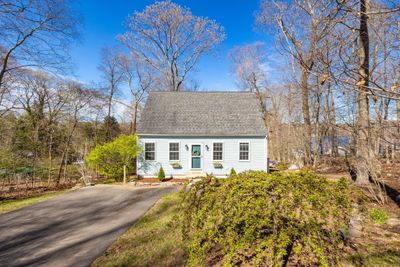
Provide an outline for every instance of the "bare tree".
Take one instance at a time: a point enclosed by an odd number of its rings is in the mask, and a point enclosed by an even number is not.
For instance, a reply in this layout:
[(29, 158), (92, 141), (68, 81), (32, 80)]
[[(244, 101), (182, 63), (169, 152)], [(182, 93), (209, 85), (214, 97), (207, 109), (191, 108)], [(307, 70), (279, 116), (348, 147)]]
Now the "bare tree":
[(72, 40), (78, 37), (78, 28), (80, 24), (80, 20), (73, 9), (71, 0), (0, 0), (0, 107), (5, 101), (4, 97), (11, 89), (11, 84), (13, 80), (13, 72), (20, 68), (29, 67), (34, 67), (42, 69), (60, 70), (65, 64), (68, 58), (67, 48)]
[(264, 122), (267, 129), (269, 158), (285, 162), (295, 162), (300, 164), (301, 155), (297, 153), (301, 147), (302, 133), (301, 127), (296, 126), (301, 122), (297, 119), (296, 104), (299, 100), (298, 96), (293, 92), (294, 86), (286, 83), (281, 85), (273, 84), (268, 84), (267, 77), (267, 65), (269, 64), (265, 45), (259, 41), (255, 43), (233, 48), (229, 54), (229, 59), (237, 79), (237, 83), (240, 88), (254, 93), (258, 100), (259, 107), (263, 115)]
[(53, 157), (54, 147), (55, 145), (54, 138), (59, 122), (64, 115), (63, 111), (66, 105), (66, 99), (64, 93), (64, 89), (65, 89), (63, 81), (54, 76), (38, 71), (27, 71), (24, 72), (24, 76), (21, 80), (20, 92), (18, 100), (21, 109), (22, 109), (26, 112), (33, 126), (34, 130), (32, 138), (34, 145), (34, 166), (41, 155), (43, 158), (45, 154), (47, 154), (48, 160), (48, 183), (50, 183), (52, 179)]
[(151, 67), (170, 91), (180, 91), (189, 74), (193, 69), (203, 55), (209, 52), (218, 44), (224, 40), (225, 36), (223, 28), (214, 21), (207, 18), (199, 17), (193, 15), (190, 9), (180, 6), (168, 0), (155, 3), (145, 8), (143, 12), (136, 12), (128, 18), (127, 27), (127, 32), (118, 37), (125, 45), (140, 64), (145, 64)]
[(110, 127), (112, 108), (114, 97), (118, 90), (119, 86), (123, 80), (124, 76), (124, 73), (121, 67), (121, 54), (117, 48), (106, 48), (102, 50), (101, 58), (101, 62), (99, 66), (99, 70), (103, 73), (103, 79), (105, 80), (107, 92), (107, 115), (106, 124), (107, 122), (106, 129), (106, 137), (107, 141), (111, 141), (111, 134)]
[(130, 129), (130, 134), (135, 134), (137, 127), (138, 116), (140, 105), (142, 105), (148, 94), (154, 84), (154, 80), (152, 76), (152, 73), (148, 67), (141, 65), (136, 61), (129, 57), (125, 56), (121, 58), (121, 64), (122, 70), (124, 74), (124, 78), (130, 91), (132, 98), (133, 105), (132, 112), (132, 117)]
[(237, 82), (240, 88), (253, 92), (258, 89), (260, 90), (266, 88), (267, 78), (267, 74), (265, 68), (267, 58), (266, 57), (265, 46), (262, 42), (257, 42), (252, 44), (247, 45), (233, 48), (229, 53), (229, 60), (230, 60), (236, 76), (237, 78)]
[(63, 94), (66, 102), (66, 106), (65, 108), (68, 115), (67, 121), (70, 121), (70, 125), (69, 130), (66, 136), (65, 144), (61, 154), (58, 172), (57, 178), (55, 182), (58, 185), (60, 182), (63, 170), (66, 165), (67, 167), (67, 156), (71, 145), (72, 139), (75, 133), (77, 127), (82, 115), (82, 111), (91, 104), (91, 102), (96, 98), (100, 96), (94, 91), (83, 88), (83, 86), (78, 84), (74, 82), (68, 82), (66, 90)]
[[(305, 152), (306, 156), (305, 160), (307, 164), (312, 163), (311, 143), (312, 137), (312, 130), (309, 99), (310, 86), (309, 81), (311, 73), (314, 68), (319, 46), (335, 24), (337, 16), (339, 15), (343, 4), (334, 0), (312, 1), (314, 0), (296, 0), (289, 3), (285, 1), (265, 0), (261, 4), (261, 10), (257, 16), (257, 22), (264, 27), (277, 26), (280, 32), (279, 36), (283, 48), (298, 62), (300, 69), (300, 86), (302, 94), (302, 100), (303, 118), (306, 130), (306, 141)], [(339, 3), (335, 8), (331, 8), (337, 3)]]
[[(342, 19), (331, 32), (331, 37), (336, 40), (331, 47), (332, 53), (337, 55), (330, 68), (328, 79), (338, 85), (344, 93), (352, 95), (355, 106), (355, 125), (351, 126), (353, 133), (356, 158), (357, 184), (368, 184), (370, 179), (377, 175), (375, 169), (379, 169), (377, 165), (376, 156), (380, 153), (379, 149), (381, 140), (385, 138), (384, 125), (389, 125), (384, 121), (388, 118), (390, 99), (397, 99), (396, 78), (396, 66), (391, 64), (399, 50), (396, 46), (398, 39), (389, 36), (398, 36), (399, 30), (392, 21), (396, 21), (395, 9), (383, 5), (377, 1), (359, 0), (344, 2)], [(370, 114), (371, 110), (375, 111), (376, 117)], [(348, 91), (355, 90), (354, 94)], [(380, 107), (376, 108), (379, 103)]]
[(269, 120), (265, 100), (266, 95), (267, 75), (265, 70), (266, 58), (265, 49), (262, 43), (257, 42), (253, 44), (247, 45), (240, 47), (236, 47), (230, 51), (229, 58), (237, 78), (237, 82), (242, 89), (254, 92), (258, 100), (259, 106), (263, 114), (263, 119), (266, 127), (269, 128), (268, 122)]

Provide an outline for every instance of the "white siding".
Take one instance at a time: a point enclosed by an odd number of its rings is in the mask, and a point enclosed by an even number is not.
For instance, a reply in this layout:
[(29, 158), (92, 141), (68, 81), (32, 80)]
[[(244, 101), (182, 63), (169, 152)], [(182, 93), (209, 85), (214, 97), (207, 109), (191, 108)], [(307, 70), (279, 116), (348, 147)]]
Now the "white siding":
[[(201, 160), (202, 166), (201, 172), (221, 176), (228, 174), (233, 167), (238, 172), (246, 170), (267, 170), (267, 143), (265, 137), (180, 137), (142, 136), (139, 140), (140, 145), (144, 148), (144, 143), (149, 142), (154, 142), (156, 149), (155, 161), (145, 161), (143, 152), (138, 158), (138, 174), (145, 177), (151, 177), (156, 176), (161, 165), (164, 169), (167, 177), (171, 176), (184, 176), (189, 175), (193, 171), (198, 171), (191, 169), (191, 144), (200, 144), (202, 148), (202, 156)], [(169, 142), (180, 142), (180, 158), (179, 162), (182, 168), (178, 169), (172, 168), (169, 158)], [(223, 168), (215, 168), (213, 164), (213, 142), (223, 142), (223, 160), (221, 161)], [(250, 142), (250, 161), (239, 161), (239, 142)]]

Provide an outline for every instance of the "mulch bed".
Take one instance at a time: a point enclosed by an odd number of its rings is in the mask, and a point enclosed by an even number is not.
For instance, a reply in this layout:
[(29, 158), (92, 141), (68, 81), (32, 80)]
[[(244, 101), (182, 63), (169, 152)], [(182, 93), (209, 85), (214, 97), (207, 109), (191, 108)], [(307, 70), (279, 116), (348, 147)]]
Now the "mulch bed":
[[(144, 178), (139, 180), (138, 180), (135, 182), (142, 183), (160, 183), (160, 180), (157, 178)], [(187, 179), (171, 178), (173, 179), (166, 179), (162, 182), (182, 183), (184, 183), (190, 181)]]
[(64, 184), (60, 184), (57, 186), (42, 186), (28, 187), (28, 188), (22, 185), (18, 187), (9, 187), (2, 191), (0, 191), (0, 201), (9, 200), (15, 200), (28, 198), (38, 196), (47, 193), (55, 192), (63, 190), (72, 188), (76, 184), (74, 183), (62, 183)]

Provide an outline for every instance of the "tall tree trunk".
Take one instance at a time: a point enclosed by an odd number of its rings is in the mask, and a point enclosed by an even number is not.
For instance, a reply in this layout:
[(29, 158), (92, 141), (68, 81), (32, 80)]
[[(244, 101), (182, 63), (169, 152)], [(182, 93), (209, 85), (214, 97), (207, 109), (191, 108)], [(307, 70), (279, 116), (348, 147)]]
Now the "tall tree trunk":
[(110, 79), (110, 93), (108, 97), (108, 109), (107, 113), (106, 130), (106, 141), (111, 141), (111, 119), (112, 103), (114, 94), (116, 91), (116, 86), (115, 75), (116, 74), (112, 73)]
[[(138, 108), (139, 102), (137, 101), (135, 101), (134, 110), (134, 116), (132, 125), (131, 134), (136, 134), (137, 126), (137, 120)], [(134, 157), (133, 160), (133, 168), (132, 173), (135, 175), (137, 175), (137, 157)]]
[(132, 132), (130, 133), (134, 134), (136, 133), (137, 127), (137, 117), (138, 107), (138, 103), (136, 100), (134, 108), (134, 118), (132, 128)]
[[(266, 106), (266, 104), (264, 100), (264, 96), (257, 83), (256, 75), (257, 74), (253, 73), (252, 81), (254, 92), (258, 101), (259, 107), (262, 113), (264, 123), (266, 130), (265, 134), (267, 137), (268, 147), (272, 147), (270, 145), (270, 141), (271, 139), (268, 132), (269, 130), (269, 119), (268, 112)], [(268, 162), (268, 158), (264, 159), (264, 160)]]
[(312, 140), (312, 131), (310, 115), (309, 104), (309, 92), (308, 83), (309, 71), (303, 65), (302, 69), (301, 78), (302, 103), (302, 107), (303, 117), (305, 128), (305, 164), (308, 165), (312, 164), (311, 144)]
[[(396, 103), (396, 107), (397, 123), (397, 141), (395, 141), (395, 146), (394, 150), (395, 150), (399, 149), (400, 145), (399, 141), (400, 139), (400, 100), (397, 100)], [(392, 154), (394, 154), (393, 152)], [(400, 90), (399, 91), (400, 93)]]
[(113, 93), (114, 89), (111, 89), (110, 95), (108, 101), (108, 106), (106, 126), (106, 141), (110, 141), (111, 139), (111, 111), (112, 105)]
[(73, 134), (74, 134), (77, 124), (78, 122), (76, 117), (72, 128), (67, 138), (67, 141), (61, 157), (60, 164), (57, 177), (56, 184), (58, 185), (60, 182), (63, 168), (66, 164), (66, 158), (67, 152), (70, 146)]
[[(383, 125), (381, 125), (381, 137), (380, 139), (382, 143), (383, 141), (383, 154), (386, 161), (388, 164), (390, 161), (390, 145), (388, 141), (387, 129), (388, 125), (387, 123), (388, 121), (389, 111), (390, 99), (383, 99), (383, 106), (384, 104), (383, 111), (384, 112), (383, 119)], [(385, 84), (385, 88), (387, 88), (386, 86)]]
[[(67, 162), (68, 164), (69, 149), (67, 149), (65, 157), (64, 165), (63, 176), (64, 182), (68, 181), (67, 180), (66, 178), (67, 176), (68, 170), (68, 166)], [(70, 180), (69, 178), (68, 180)]]
[(52, 177), (52, 154), (53, 138), (53, 131), (51, 128), (50, 133), (49, 151), (48, 154), (49, 160), (48, 177), (48, 185), (50, 185)]
[(369, 82), (369, 37), (368, 28), (367, 3), (368, 0), (360, 0), (360, 18), (359, 41), (359, 73), (360, 79), (357, 84), (358, 88), (357, 102), (358, 106), (357, 137), (357, 175), (356, 184), (367, 184), (369, 181), (369, 159), (370, 155), (369, 124), (369, 103), (367, 89)]
[(329, 81), (328, 86), (328, 92), (327, 101), (328, 115), (329, 123), (331, 147), (331, 153), (333, 157), (337, 157), (339, 153), (338, 152), (338, 142), (336, 126), (336, 114), (335, 103), (333, 95), (331, 88), (331, 84)]
[[(387, 124), (389, 113), (389, 107), (391, 99), (389, 98), (387, 99), (383, 99), (384, 111), (383, 121), (384, 123), (383, 127), (381, 127), (382, 133), (382, 138), (384, 142), (384, 155), (386, 159), (386, 162), (389, 163), (390, 161), (390, 145), (387, 139)], [(384, 69), (383, 77), (384, 83), (384, 88), (388, 88), (388, 75), (387, 70), (388, 52), (387, 33), (385, 29), (383, 33), (383, 37)]]
[(315, 149), (313, 152), (314, 157), (313, 164), (314, 168), (319, 163), (320, 157), (323, 153), (321, 152), (323, 151), (322, 146), (322, 134), (320, 122), (320, 114), (319, 116), (321, 109), (321, 98), (319, 88), (316, 97), (316, 102), (315, 119), (315, 131), (314, 137)]

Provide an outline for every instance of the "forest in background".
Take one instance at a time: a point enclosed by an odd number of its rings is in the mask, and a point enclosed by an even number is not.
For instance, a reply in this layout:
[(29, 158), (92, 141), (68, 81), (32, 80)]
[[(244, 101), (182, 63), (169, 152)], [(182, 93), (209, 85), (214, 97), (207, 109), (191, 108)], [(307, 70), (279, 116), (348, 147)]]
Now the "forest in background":
[[(21, 186), (25, 189), (74, 182), (90, 171), (84, 161), (85, 156), (95, 146), (112, 140), (121, 133), (134, 134), (141, 109), (149, 91), (162, 89), (171, 91), (200, 90), (191, 76), (202, 56), (211, 53), (226, 38), (223, 27), (213, 20), (196, 16), (188, 9), (169, 1), (157, 2), (126, 18), (126, 32), (117, 36), (121, 46), (104, 48), (101, 55), (99, 84), (94, 86), (80, 83), (66, 77), (70, 69), (69, 48), (79, 37), (81, 22), (80, 14), (68, 0), (37, 1), (17, 0), (12, 1), (2, 0), (0, 6), (0, 89), (0, 173), (2, 188)], [(379, 185), (382, 178), (382, 163), (399, 163), (400, 119), (400, 47), (399, 2), (389, 0), (322, 0), (269, 1), (263, 0), (255, 14), (255, 24), (258, 29), (275, 38), (275, 47), (268, 47), (260, 42), (234, 47), (227, 56), (237, 79), (238, 89), (255, 92), (269, 132), (270, 159), (283, 163), (314, 167), (342, 164), (357, 175), (356, 183), (367, 186), (371, 177), (379, 191), (385, 189)], [(130, 93), (130, 102), (119, 99), (119, 92), (126, 88)], [(117, 120), (116, 106), (125, 108), (123, 123)], [(268, 70), (272, 66), (281, 74), (279, 79), (270, 77)], [(272, 50), (282, 58), (279, 62), (270, 62)]]

